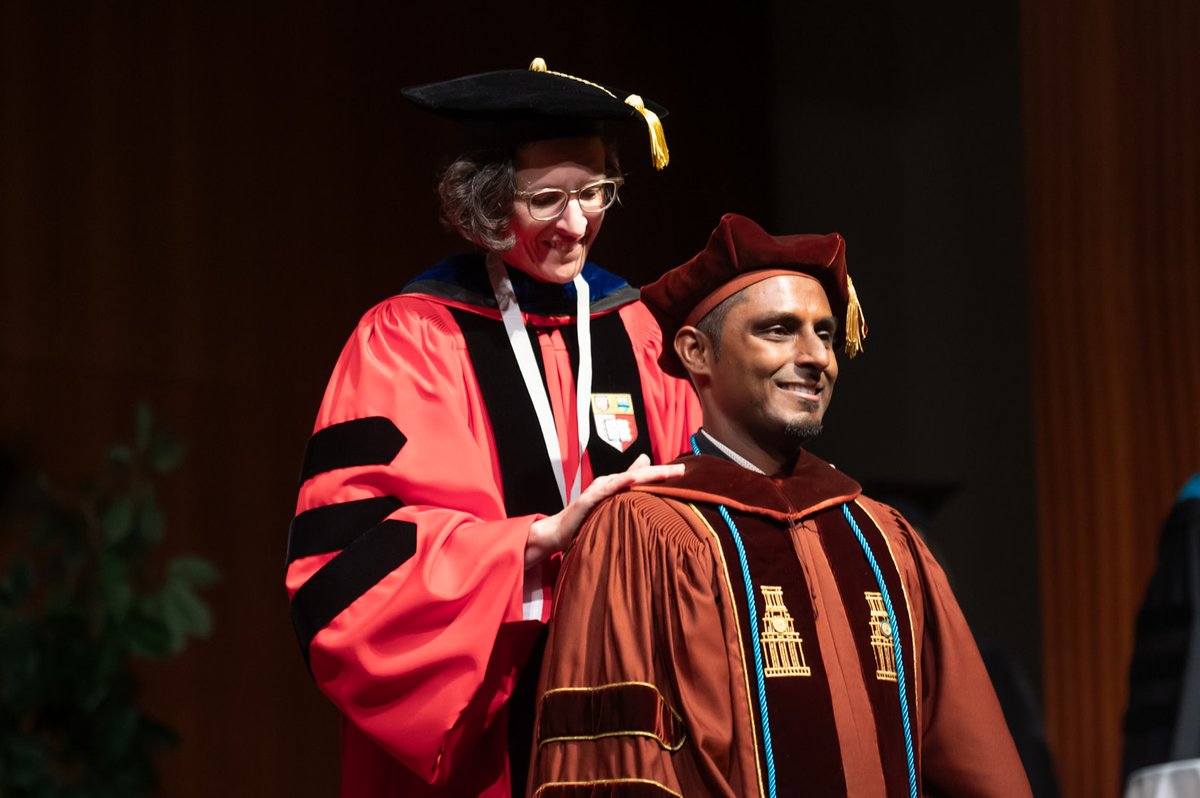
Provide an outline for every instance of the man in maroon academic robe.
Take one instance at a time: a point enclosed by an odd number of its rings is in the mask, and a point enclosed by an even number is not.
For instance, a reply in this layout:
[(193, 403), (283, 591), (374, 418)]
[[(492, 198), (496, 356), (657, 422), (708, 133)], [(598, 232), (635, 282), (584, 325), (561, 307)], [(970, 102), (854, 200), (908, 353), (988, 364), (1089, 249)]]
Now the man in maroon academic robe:
[(1029, 796), (1029, 786), (975, 644), (940, 567), (905, 520), (891, 508), (864, 497), (857, 482), (804, 450), (803, 443), (818, 432), (837, 376), (836, 345), (855, 355), (867, 330), (849, 277), (840, 235), (771, 237), (748, 218), (724, 216), (705, 250), (642, 292), (664, 332), (663, 370), (692, 380), (704, 409), (704, 429), (695, 435), (684, 475), (609, 499), (591, 516), (564, 563), (542, 676), (531, 785), (537, 796), (993, 796)]

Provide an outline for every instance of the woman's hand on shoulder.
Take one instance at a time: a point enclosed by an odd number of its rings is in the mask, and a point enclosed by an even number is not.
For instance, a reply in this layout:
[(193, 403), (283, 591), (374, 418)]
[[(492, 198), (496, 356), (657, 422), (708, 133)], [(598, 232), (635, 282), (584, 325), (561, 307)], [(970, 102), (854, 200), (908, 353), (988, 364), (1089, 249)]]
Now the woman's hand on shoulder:
[(683, 464), (651, 465), (648, 457), (643, 454), (638, 457), (626, 471), (596, 478), (578, 498), (557, 514), (534, 521), (531, 525), (525, 552), (525, 564), (528, 568), (567, 548), (578, 533), (588, 514), (603, 500), (634, 485), (661, 481), (684, 474)]

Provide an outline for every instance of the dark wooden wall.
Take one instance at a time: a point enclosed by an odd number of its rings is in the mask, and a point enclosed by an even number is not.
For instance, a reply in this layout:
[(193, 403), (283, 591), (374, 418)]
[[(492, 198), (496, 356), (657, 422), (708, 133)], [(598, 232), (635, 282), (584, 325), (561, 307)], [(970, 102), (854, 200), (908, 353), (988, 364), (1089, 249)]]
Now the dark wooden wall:
[(1154, 562), (1159, 529), (1181, 484), (1200, 467), (1200, 107), (1200, 7), (1186, 0), (1140, 3), (1054, 1), (1021, 3), (1032, 283), (1032, 325), (1047, 722), (1068, 797), (1119, 795), (1120, 726), (1125, 704), (1134, 617)]

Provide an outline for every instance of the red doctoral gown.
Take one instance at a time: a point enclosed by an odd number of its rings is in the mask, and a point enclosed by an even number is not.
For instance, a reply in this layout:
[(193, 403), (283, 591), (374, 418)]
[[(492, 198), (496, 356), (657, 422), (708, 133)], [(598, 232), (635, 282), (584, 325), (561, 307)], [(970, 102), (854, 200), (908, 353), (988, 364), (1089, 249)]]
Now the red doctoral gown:
[[(547, 618), (557, 562), (526, 572), (524, 551), (531, 521), (562, 509), (535, 415), (493, 299), (481, 256), (463, 256), (445, 261), (366, 314), (346, 345), (331, 376), (306, 453), (289, 545), (287, 577), (294, 625), (315, 681), (343, 713), (342, 796), (508, 796), (508, 702)], [(632, 287), (590, 263), (584, 270), (592, 296), (593, 430), (583, 461), (582, 487), (595, 476), (622, 470), (642, 451), (662, 463), (681, 453), (701, 414), (688, 384), (662, 374), (656, 363), (662, 345), (657, 327)], [(569, 479), (579, 458), (573, 374), (577, 361), (574, 287), (542, 284), (510, 271), (545, 379)]]

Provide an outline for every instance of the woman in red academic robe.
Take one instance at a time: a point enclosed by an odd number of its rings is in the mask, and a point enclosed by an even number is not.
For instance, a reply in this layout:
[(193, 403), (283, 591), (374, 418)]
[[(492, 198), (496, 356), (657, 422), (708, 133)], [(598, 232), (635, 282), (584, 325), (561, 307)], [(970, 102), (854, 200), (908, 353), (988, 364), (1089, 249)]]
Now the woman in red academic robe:
[[(623, 486), (668, 475), (673, 468), (646, 466), (673, 460), (699, 423), (699, 407), (687, 383), (659, 371), (660, 332), (631, 286), (586, 259), (622, 181), (600, 132), (602, 122), (630, 118), (647, 124), (656, 137), (658, 162), (667, 160), (657, 107), (606, 86), (547, 71), (539, 59), (530, 69), (491, 73), (405, 90), (407, 97), (429, 110), (469, 122), (477, 147), (447, 168), (439, 188), (446, 220), (481, 251), (444, 260), (365, 314), (347, 343), (330, 379), (306, 453), (289, 545), (287, 579), (295, 628), (317, 684), (343, 713), (342, 796), (504, 796), (523, 789), (530, 726), (509, 723), (509, 712), (530, 718), (537, 660), (560, 552), (593, 504)], [(530, 694), (512, 698), (528, 669)]]

